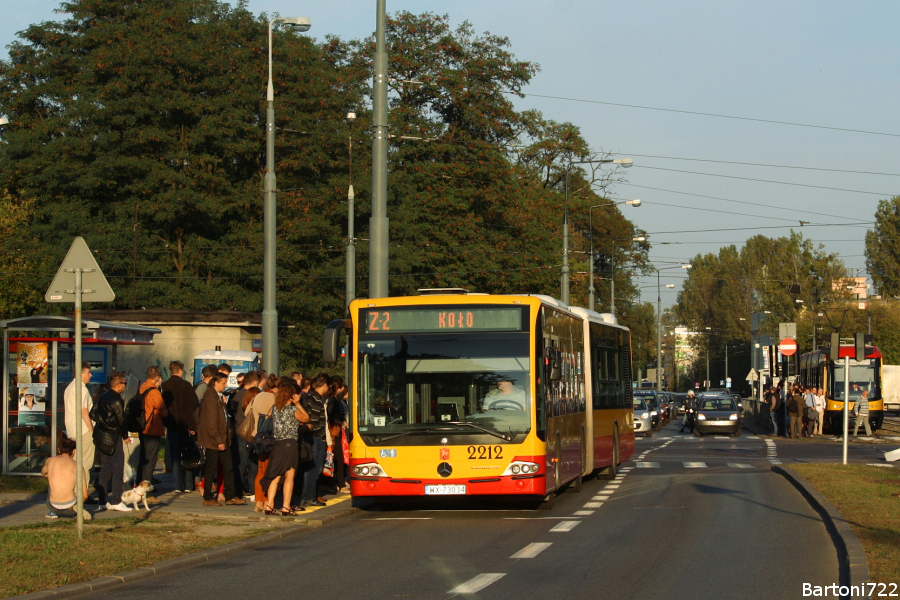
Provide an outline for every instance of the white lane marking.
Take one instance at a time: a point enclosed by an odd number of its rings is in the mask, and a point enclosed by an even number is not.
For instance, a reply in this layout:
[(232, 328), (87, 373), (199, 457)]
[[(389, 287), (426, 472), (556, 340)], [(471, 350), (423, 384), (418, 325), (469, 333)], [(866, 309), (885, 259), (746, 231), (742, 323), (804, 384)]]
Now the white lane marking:
[(660, 468), (660, 464), (657, 462), (637, 462), (636, 464), (637, 468)]
[(604, 489), (607, 490), (615, 490), (619, 488), (621, 484), (615, 483), (611, 483), (606, 485)]
[(590, 500), (594, 501), (605, 501), (610, 499), (610, 493), (605, 493), (607, 494), (599, 494), (595, 496)]
[(731, 437), (729, 436), (714, 436), (714, 439), (731, 439)]
[(759, 439), (758, 436), (752, 435), (748, 435), (750, 436), (745, 436), (745, 439)]
[(371, 521), (384, 521), (407, 520), (431, 520), (434, 518), (428, 517), (379, 517), (377, 518), (365, 519)]
[(510, 557), (514, 559), (523, 559), (534, 558), (544, 550), (551, 546), (551, 543), (532, 543)]
[(595, 502), (591, 501), (593, 502), (588, 502), (584, 504), (584, 508), (598, 508), (602, 506), (602, 502)]
[(778, 460), (770, 460), (771, 464), (783, 464), (782, 461)]
[(687, 468), (707, 468), (707, 467), (706, 463), (702, 462), (683, 462), (684, 467)]
[(572, 514), (575, 516), (588, 516), (592, 515), (596, 511), (590, 510), (579, 510), (581, 511), (576, 511)]
[(568, 532), (575, 528), (581, 521), (563, 521), (549, 530), (552, 532)]
[(749, 464), (741, 463), (727, 463), (727, 466), (733, 468), (753, 468), (753, 466)]
[(506, 573), (483, 573), (449, 591), (448, 594), (473, 594), (481, 590), (502, 578)]

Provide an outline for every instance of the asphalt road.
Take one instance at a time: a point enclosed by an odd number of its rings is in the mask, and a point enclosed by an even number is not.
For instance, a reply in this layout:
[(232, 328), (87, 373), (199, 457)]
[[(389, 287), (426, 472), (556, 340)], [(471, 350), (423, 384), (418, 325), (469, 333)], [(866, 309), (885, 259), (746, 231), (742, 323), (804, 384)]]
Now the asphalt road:
[(826, 585), (839, 582), (835, 548), (819, 516), (786, 480), (769, 469), (799, 444), (753, 436), (693, 438), (671, 425), (650, 439), (638, 439), (636, 460), (625, 465), (617, 481), (587, 480), (581, 492), (560, 494), (552, 510), (472, 504), (421, 505), (394, 510), (367, 509), (354, 516), (272, 546), (248, 551), (224, 560), (94, 595), (99, 598), (258, 598), (268, 600), (307, 597), (379, 598), (446, 598), (458, 595), (492, 599), (553, 598), (728, 598), (777, 599), (802, 597), (802, 584)]

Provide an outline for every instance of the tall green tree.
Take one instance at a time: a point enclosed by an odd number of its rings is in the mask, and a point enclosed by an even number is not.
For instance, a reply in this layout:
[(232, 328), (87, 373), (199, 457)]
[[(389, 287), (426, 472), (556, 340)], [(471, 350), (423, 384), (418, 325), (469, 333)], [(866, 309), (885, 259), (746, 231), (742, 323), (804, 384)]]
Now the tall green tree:
[(896, 196), (888, 200), (881, 200), (875, 214), (875, 225), (873, 230), (866, 233), (865, 242), (866, 264), (873, 281), (874, 287), (883, 295), (895, 296), (900, 294), (900, 196)]

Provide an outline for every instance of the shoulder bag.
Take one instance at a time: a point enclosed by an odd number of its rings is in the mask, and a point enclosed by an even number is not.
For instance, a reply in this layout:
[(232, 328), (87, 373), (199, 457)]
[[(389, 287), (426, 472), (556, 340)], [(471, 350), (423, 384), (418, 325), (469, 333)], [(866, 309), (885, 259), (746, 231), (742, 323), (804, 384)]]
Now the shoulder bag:
[(271, 409), (268, 414), (263, 415), (259, 415), (256, 435), (254, 439), (254, 448), (257, 455), (269, 454), (275, 446), (274, 430)]
[[(253, 419), (245, 413), (245, 417), (238, 426), (236, 431), (238, 435), (248, 443), (253, 444), (255, 441), (255, 437), (253, 434)], [(252, 411), (253, 401), (246, 409), (251, 411), (250, 413), (252, 416)]]
[(197, 441), (196, 435), (191, 435), (188, 441), (182, 449), (182, 455), (181, 464), (184, 469), (188, 471), (197, 471), (203, 467), (206, 461), (205, 454), (205, 450)]

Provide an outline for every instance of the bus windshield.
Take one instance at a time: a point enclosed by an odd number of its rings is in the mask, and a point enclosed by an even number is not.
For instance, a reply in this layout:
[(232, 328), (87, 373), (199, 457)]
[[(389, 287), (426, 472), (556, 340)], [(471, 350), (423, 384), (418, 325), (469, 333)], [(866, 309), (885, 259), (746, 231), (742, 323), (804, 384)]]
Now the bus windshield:
[(530, 430), (531, 416), (529, 338), (528, 332), (494, 332), (360, 335), (357, 356), (359, 394), (358, 427), (360, 434), (376, 442), (405, 435), (436, 433), (442, 435), (486, 433), (507, 441)]
[[(851, 358), (850, 362), (849, 375), (850, 391), (849, 395), (851, 403), (855, 401), (861, 396), (863, 390), (869, 390), (869, 399), (876, 399), (881, 397), (879, 371), (880, 361), (871, 359), (859, 362)], [(844, 367), (843, 360), (833, 362), (832, 395), (835, 400), (844, 401)]]

